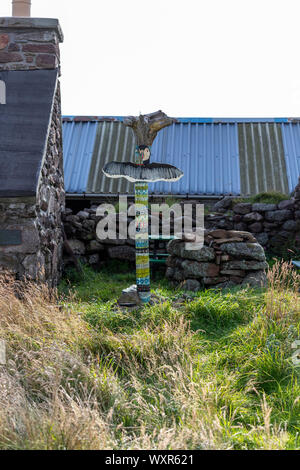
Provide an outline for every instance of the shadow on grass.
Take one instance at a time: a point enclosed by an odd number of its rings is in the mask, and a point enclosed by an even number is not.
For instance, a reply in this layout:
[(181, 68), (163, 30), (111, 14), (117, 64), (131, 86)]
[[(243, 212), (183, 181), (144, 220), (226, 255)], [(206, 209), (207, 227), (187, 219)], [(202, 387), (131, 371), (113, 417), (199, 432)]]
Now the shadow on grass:
[(101, 267), (101, 271), (96, 271), (86, 265), (82, 267), (82, 272), (79, 272), (72, 268), (67, 269), (61, 282), (59, 288), (59, 294), (66, 296), (72, 294), (77, 301), (84, 302), (94, 302), (96, 301), (107, 302), (116, 298), (121, 292), (124, 287), (128, 287), (129, 284), (135, 283), (135, 271), (129, 263), (122, 263), (113, 260)]

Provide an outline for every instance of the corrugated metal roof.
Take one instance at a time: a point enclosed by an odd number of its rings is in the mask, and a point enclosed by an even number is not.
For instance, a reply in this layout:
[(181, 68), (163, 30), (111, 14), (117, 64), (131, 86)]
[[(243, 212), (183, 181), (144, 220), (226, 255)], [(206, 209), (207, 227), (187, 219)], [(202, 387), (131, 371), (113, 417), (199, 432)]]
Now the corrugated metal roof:
[[(295, 188), (300, 171), (300, 118), (176, 118), (176, 123), (158, 133), (152, 147), (152, 161), (171, 163), (184, 171), (185, 176), (176, 183), (160, 182), (149, 185), (149, 192), (160, 194), (221, 195), (226, 194), (241, 195), (254, 194), (264, 191), (277, 190), (287, 194)], [(63, 120), (65, 175), (66, 192), (78, 194), (107, 194), (126, 193), (133, 194), (134, 189), (133, 184), (124, 179), (113, 179), (105, 177), (102, 172), (103, 166), (110, 161), (132, 161), (134, 157), (134, 149), (135, 145), (132, 130), (123, 125), (121, 116), (65, 116)]]
[(238, 123), (239, 139), (240, 169), (241, 177), (241, 191), (242, 195), (249, 195), (276, 190), (288, 195), (289, 191), (283, 144), (282, 140), (280, 124), (274, 123)]
[[(168, 163), (172, 164), (184, 171), (184, 177), (176, 183), (161, 182), (149, 185), (149, 193), (198, 194), (240, 194), (240, 188), (237, 131), (236, 124), (213, 124), (179, 123), (162, 130), (157, 136), (152, 147), (152, 161)], [(63, 126), (64, 138), (65, 184), (67, 193), (88, 193), (92, 194), (125, 193), (134, 194), (134, 185), (123, 178), (115, 179), (105, 177), (102, 172), (103, 166), (110, 161), (132, 161), (134, 156), (135, 142), (132, 130), (124, 125), (121, 121), (95, 121), (77, 122), (64, 120)], [(93, 154), (91, 159), (91, 150), (93, 146)]]
[(86, 189), (87, 193), (129, 193), (134, 194), (134, 184), (123, 178), (108, 178), (103, 174), (102, 169), (107, 162), (114, 161), (118, 161), (122, 162), (129, 161), (133, 161), (135, 149), (135, 142), (133, 132), (131, 128), (127, 127), (121, 122), (99, 122), (98, 125), (93, 155), (88, 182)]
[(282, 124), (281, 126), (285, 156), (287, 175), (290, 192), (292, 192), (297, 184), (300, 173), (300, 123), (290, 123), (288, 124)]
[(95, 144), (95, 139), (98, 126), (98, 122), (63, 122), (63, 140), (64, 162), (64, 166), (65, 188), (68, 193), (76, 193), (80, 194), (86, 192), (88, 179), (90, 171), (92, 157)]
[(240, 185), (237, 128), (236, 124), (215, 124), (181, 123), (170, 126), (159, 133), (153, 143), (152, 150), (152, 161), (172, 164), (183, 171), (184, 175), (178, 182), (170, 183), (164, 181), (149, 185), (149, 191), (158, 194), (188, 194), (193, 195), (200, 194), (207, 195), (230, 194), (238, 195), (240, 191)]
[[(249, 122), (247, 123), (256, 122), (275, 122), (279, 123), (300, 122), (300, 117), (280, 118), (241, 118), (227, 118), (195, 117), (173, 117), (177, 122), (188, 123), (212, 123), (216, 124), (221, 123), (236, 123)], [(72, 121), (78, 122), (79, 121), (97, 121), (102, 122), (123, 121), (125, 117), (119, 116), (81, 116), (65, 115), (62, 120), (71, 122)]]

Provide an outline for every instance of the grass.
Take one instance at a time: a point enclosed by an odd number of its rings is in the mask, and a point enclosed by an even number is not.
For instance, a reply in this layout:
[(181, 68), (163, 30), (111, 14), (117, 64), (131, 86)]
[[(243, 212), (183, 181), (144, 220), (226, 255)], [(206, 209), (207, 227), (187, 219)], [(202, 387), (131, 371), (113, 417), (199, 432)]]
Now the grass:
[(283, 260), (288, 262), (292, 260), (300, 260), (300, 246), (299, 242), (300, 240), (297, 235), (297, 241), (292, 234), (291, 237), (284, 242), (279, 245), (273, 246), (268, 249), (267, 258), (269, 265), (271, 266), (279, 260)]
[(187, 295), (171, 287), (163, 277), (152, 284), (153, 292), (160, 300), (157, 304), (130, 311), (123, 311), (116, 307), (115, 301), (123, 288), (135, 281), (131, 266), (116, 264), (97, 273), (84, 267), (84, 277), (71, 270), (61, 284), (58, 295), (52, 296), (44, 286), (17, 284), (7, 277), (0, 282), (0, 337), (6, 340), (7, 364), (0, 367), (0, 449), (300, 449), (300, 404), (299, 367), (292, 362), (292, 343), (300, 337), (299, 276), (288, 263), (275, 262), (268, 272), (269, 284), (267, 289), (234, 289), (222, 291), (211, 289), (200, 293)]
[(267, 192), (262, 192), (253, 196), (252, 196), (245, 198), (238, 198), (234, 200), (234, 203), (246, 202), (251, 203), (260, 203), (273, 204), (277, 204), (284, 200), (286, 200), (290, 199), (290, 196), (276, 191), (271, 191)]
[(179, 204), (181, 201), (182, 200), (174, 197), (172, 197), (170, 196), (165, 198), (163, 203), (168, 205), (170, 207), (174, 205), (175, 204)]

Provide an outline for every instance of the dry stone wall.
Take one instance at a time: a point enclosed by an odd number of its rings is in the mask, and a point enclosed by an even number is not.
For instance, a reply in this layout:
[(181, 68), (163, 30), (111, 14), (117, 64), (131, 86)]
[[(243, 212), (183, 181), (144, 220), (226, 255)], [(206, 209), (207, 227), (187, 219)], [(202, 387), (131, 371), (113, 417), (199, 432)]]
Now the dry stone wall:
[(280, 255), (285, 251), (289, 249), (296, 253), (300, 248), (300, 183), (298, 183), (292, 198), (282, 201), (277, 204), (255, 203), (245, 202), (235, 203), (233, 198), (227, 197), (216, 203), (211, 214), (207, 216), (207, 220), (206, 227), (221, 228), (248, 231), (254, 235), (259, 243), (269, 252)]
[(40, 249), (37, 255), (37, 264), (44, 274), (45, 279), (55, 286), (61, 277), (62, 270), (63, 248), (63, 235), (62, 214), (65, 209), (65, 199), (62, 146), (61, 110), (60, 87), (59, 81), (54, 102), (45, 160), (41, 172), (41, 176), (37, 194), (37, 203), (36, 208), (37, 218), (36, 223), (40, 244)]
[[(0, 230), (18, 230), (22, 231), (22, 244), (16, 245), (0, 246), (0, 271), (8, 271), (18, 278), (22, 277), (30, 264), (33, 256), (34, 258), (39, 248), (39, 240), (35, 222), (36, 212), (35, 198), (13, 198), (9, 199), (0, 199)], [(30, 275), (33, 275), (32, 269), (30, 265), (29, 270)]]
[[(226, 197), (217, 202), (204, 216), (205, 224), (205, 229), (213, 231), (218, 229), (243, 232), (249, 232), (266, 251), (275, 254), (281, 255), (283, 249), (300, 249), (300, 181), (291, 199), (283, 201), (278, 204), (252, 203), (245, 202), (235, 203), (234, 197)], [(81, 210), (72, 209), (70, 202), (64, 217), (64, 224), (67, 236), (74, 251), (83, 261), (96, 267), (100, 261), (109, 258), (131, 261), (135, 262), (134, 241), (130, 239), (122, 240), (98, 240), (96, 233), (96, 224), (102, 218), (96, 216), (97, 205), (92, 203), (89, 207), (86, 200), (87, 207)], [(193, 208), (192, 212), (193, 230), (196, 226), (196, 205), (200, 202), (196, 200), (184, 200), (180, 202), (184, 214), (184, 204), (192, 204)], [(160, 241), (158, 245), (158, 253), (167, 253), (167, 242)], [(149, 219), (150, 228), (152, 220), (157, 219), (158, 215), (150, 214)], [(171, 224), (170, 233), (173, 234), (174, 221), (171, 217)], [(70, 258), (65, 255), (65, 265), (69, 264)], [(128, 217), (128, 224), (134, 221), (133, 217)], [(162, 222), (161, 216), (159, 220), (161, 234)], [(150, 249), (154, 247), (154, 242), (150, 242)], [(108, 201), (112, 203), (117, 203), (117, 199)], [(182, 216), (180, 222), (184, 222)]]
[[(65, 212), (63, 216), (64, 227), (68, 243), (73, 252), (82, 263), (88, 264), (96, 268), (104, 260), (109, 258), (135, 262), (135, 242), (129, 238), (125, 239), (98, 239), (96, 232), (97, 225), (105, 216), (96, 216), (97, 206), (93, 204), (89, 207), (78, 211), (74, 211), (70, 208), (66, 208)], [(64, 261), (64, 266), (66, 267), (73, 263), (72, 258), (69, 253), (65, 252)], [(128, 217), (128, 225), (134, 218)], [(118, 216), (116, 227), (118, 232)]]
[[(221, 229), (205, 230), (204, 246), (193, 250), (186, 249), (186, 243), (195, 240), (195, 234), (191, 233), (185, 235), (183, 239), (175, 239), (169, 242), (159, 242), (158, 252), (170, 254), (167, 260), (166, 276), (171, 282), (188, 290), (197, 290), (210, 287), (219, 287), (223, 288), (238, 285), (262, 286), (266, 284), (266, 276), (265, 271), (268, 266), (263, 248), (250, 232)], [(87, 263), (96, 268), (100, 266), (102, 261), (112, 259), (126, 260), (135, 263), (135, 257), (134, 240), (128, 238), (124, 240), (105, 239), (99, 240), (96, 235), (96, 226), (103, 218), (96, 215), (97, 206), (93, 205), (74, 214), (70, 208), (66, 209), (64, 217), (64, 225), (69, 244), (75, 254), (83, 263)], [(65, 254), (65, 266), (72, 262), (72, 258)], [(128, 218), (128, 225), (133, 221), (133, 217)], [(153, 240), (150, 244), (150, 249), (153, 248)]]

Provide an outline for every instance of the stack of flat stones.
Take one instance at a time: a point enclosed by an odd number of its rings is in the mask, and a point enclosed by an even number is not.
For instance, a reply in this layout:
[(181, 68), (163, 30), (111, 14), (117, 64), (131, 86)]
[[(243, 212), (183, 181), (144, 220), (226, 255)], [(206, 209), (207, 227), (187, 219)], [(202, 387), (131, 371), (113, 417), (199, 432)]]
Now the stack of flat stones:
[[(184, 235), (182, 239), (175, 239), (170, 241), (167, 248), (169, 255), (167, 263), (166, 277), (181, 288), (190, 291), (196, 291), (205, 288), (226, 288), (238, 285), (254, 287), (262, 287), (266, 285), (266, 270), (268, 266), (263, 248), (251, 233), (243, 231), (217, 229), (215, 230), (205, 230), (204, 245), (197, 243), (197, 236), (193, 233)], [(191, 249), (193, 241), (196, 249)]]

